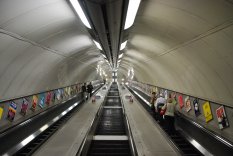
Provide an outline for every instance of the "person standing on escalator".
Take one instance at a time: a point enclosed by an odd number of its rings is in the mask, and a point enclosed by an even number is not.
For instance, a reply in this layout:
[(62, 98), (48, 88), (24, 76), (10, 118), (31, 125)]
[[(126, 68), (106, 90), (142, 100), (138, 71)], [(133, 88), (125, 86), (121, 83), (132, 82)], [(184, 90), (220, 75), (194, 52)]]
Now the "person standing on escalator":
[(91, 83), (91, 81), (87, 86), (88, 98), (91, 98), (93, 89), (93, 87)]
[(174, 122), (175, 122), (174, 114), (175, 110), (176, 103), (174, 103), (172, 98), (169, 98), (167, 101), (167, 102), (163, 108), (161, 109), (166, 109), (165, 116), (165, 120), (166, 126), (168, 130), (169, 135), (170, 134), (174, 134), (175, 130)]
[(156, 119), (162, 126), (163, 122), (163, 117), (164, 116), (160, 115), (160, 112), (162, 108), (165, 104), (166, 103), (166, 99), (164, 98), (163, 93), (160, 93), (159, 98), (158, 97), (155, 103), (155, 109), (156, 115)]
[(86, 88), (86, 84), (85, 82), (81, 88), (82, 90), (82, 96), (84, 99), (85, 102), (86, 100), (86, 95), (87, 89)]

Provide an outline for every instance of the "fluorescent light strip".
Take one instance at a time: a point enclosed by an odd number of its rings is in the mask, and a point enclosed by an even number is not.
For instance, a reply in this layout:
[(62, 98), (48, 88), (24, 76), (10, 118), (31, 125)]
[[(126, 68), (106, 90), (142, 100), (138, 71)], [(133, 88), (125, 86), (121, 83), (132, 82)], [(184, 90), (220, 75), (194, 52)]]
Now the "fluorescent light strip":
[(142, 0), (129, 0), (128, 8), (127, 13), (125, 24), (124, 29), (127, 29), (133, 25), (136, 15), (138, 8), (140, 4), (140, 1)]
[(84, 25), (90, 29), (91, 29), (91, 27), (82, 9), (78, 1), (79, 0), (70, 0), (71, 3), (73, 7), (79, 16), (81, 20), (84, 24)]
[(98, 49), (102, 50), (102, 48), (100, 44), (94, 40), (93, 40), (96, 45)]
[(121, 59), (123, 57), (123, 53), (119, 55), (118, 59)]
[(107, 57), (103, 54), (101, 55), (105, 58)]
[(126, 41), (122, 43), (121, 42), (120, 50), (122, 50), (126, 47), (127, 41)]

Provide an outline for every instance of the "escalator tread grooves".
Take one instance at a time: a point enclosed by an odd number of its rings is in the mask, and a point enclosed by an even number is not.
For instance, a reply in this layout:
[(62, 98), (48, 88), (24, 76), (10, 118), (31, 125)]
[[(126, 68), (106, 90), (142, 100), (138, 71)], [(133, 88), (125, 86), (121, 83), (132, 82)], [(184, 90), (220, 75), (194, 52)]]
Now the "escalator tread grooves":
[[(97, 124), (97, 129), (96, 127), (95, 135), (126, 135), (126, 127), (124, 122), (123, 111), (121, 108), (105, 108), (100, 116), (100, 118)], [(90, 147), (87, 154), (89, 156), (102, 156), (106, 155), (111, 156), (115, 156), (119, 155), (122, 156), (127, 155), (127, 156), (131, 155), (131, 153), (130, 149), (129, 142), (128, 140), (92, 140)], [(109, 91), (115, 91), (107, 93), (107, 97), (106, 102), (102, 105), (105, 106), (122, 106), (121, 102), (120, 97), (116, 97), (114, 96), (119, 96), (119, 92), (117, 88), (118, 87), (111, 86)]]

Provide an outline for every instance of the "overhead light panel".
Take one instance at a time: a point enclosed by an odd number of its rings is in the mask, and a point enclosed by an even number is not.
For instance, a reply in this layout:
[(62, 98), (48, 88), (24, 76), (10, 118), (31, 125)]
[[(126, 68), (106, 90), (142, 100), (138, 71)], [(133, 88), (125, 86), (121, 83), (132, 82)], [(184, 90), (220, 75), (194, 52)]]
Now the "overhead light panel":
[(107, 57), (103, 54), (101, 55), (105, 58)]
[(94, 40), (93, 40), (96, 45), (98, 49), (102, 50), (102, 48), (100, 44)]
[(122, 61), (120, 60), (118, 60), (118, 63)]
[(137, 11), (139, 7), (140, 3), (141, 0), (129, 0), (128, 8), (126, 18), (124, 29), (127, 29), (133, 25), (136, 15)]
[(126, 47), (127, 41), (126, 41), (122, 43), (121, 42), (120, 50), (122, 50)]
[(80, 5), (78, 0), (70, 0), (71, 3), (73, 7), (79, 16), (81, 20), (84, 24), (84, 25), (90, 29), (91, 29), (91, 27), (82, 9)]
[(118, 59), (121, 59), (123, 57), (123, 53), (119, 55)]

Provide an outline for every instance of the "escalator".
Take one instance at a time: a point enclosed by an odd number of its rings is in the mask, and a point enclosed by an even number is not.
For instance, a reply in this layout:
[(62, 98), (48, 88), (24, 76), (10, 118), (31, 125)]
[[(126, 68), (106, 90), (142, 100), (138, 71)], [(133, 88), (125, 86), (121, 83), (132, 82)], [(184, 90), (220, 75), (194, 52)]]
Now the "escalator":
[[(93, 128), (93, 132), (91, 131), (87, 133), (89, 133), (86, 138), (87, 138), (84, 142), (85, 145), (84, 145), (82, 150), (77, 155), (100, 156), (108, 155), (109, 156), (124, 156), (137, 155), (131, 151), (135, 151), (133, 146), (129, 135), (130, 135), (124, 112), (119, 94), (119, 93), (116, 82), (114, 85), (114, 82), (111, 86), (103, 104), (102, 105), (101, 110), (99, 116), (96, 120), (93, 125), (97, 125)], [(88, 142), (88, 138), (91, 138), (89, 141)]]
[[(161, 127), (167, 134), (171, 139), (171, 140), (176, 146), (182, 155), (189, 156), (202, 156), (203, 154), (198, 150), (183, 136), (179, 130), (176, 130), (173, 134), (169, 134), (164, 124), (159, 122), (158, 123)], [(133, 89), (128, 88), (131, 93), (133, 93), (137, 99), (140, 103), (147, 111), (153, 118), (157, 123), (155, 116), (155, 112), (151, 110), (150, 106), (149, 106), (141, 99), (144, 98), (145, 100), (150, 101), (150, 97), (146, 95), (146, 94), (135, 88), (132, 90)], [(141, 98), (136, 94), (139, 94), (142, 98)], [(136, 93), (133, 91), (134, 90), (136, 91)]]

